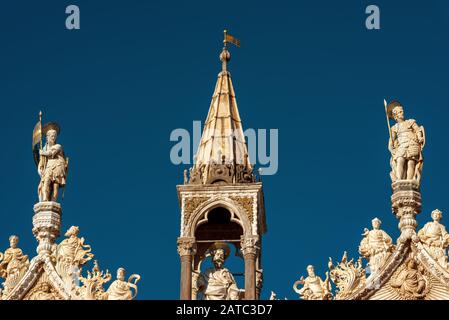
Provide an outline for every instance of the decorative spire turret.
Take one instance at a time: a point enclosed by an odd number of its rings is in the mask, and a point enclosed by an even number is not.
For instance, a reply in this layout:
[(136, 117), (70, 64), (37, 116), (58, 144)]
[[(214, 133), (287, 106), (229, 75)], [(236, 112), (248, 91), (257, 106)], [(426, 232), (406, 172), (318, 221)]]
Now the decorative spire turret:
[(240, 118), (230, 73), (227, 69), (231, 56), (226, 44), (231, 43), (239, 47), (240, 41), (227, 33), (226, 29), (224, 32), (223, 48), (219, 58), (222, 63), (222, 71), (218, 74), (218, 78), (212, 98), (208, 115), (206, 119), (202, 136), (191, 173), (189, 183), (195, 184), (234, 183), (250, 183), (255, 182), (252, 166), (249, 161), (248, 152)]

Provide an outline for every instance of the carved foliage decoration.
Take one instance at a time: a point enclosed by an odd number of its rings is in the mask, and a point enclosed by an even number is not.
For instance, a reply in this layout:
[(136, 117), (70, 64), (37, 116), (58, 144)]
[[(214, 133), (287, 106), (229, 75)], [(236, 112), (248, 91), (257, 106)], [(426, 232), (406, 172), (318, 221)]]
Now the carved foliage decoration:
[(230, 199), (231, 199), (237, 203), (241, 208), (243, 208), (251, 224), (253, 221), (253, 198), (251, 197), (247, 197), (231, 196)]
[(83, 285), (79, 290), (78, 293), (81, 298), (85, 300), (105, 300), (107, 297), (104, 290), (103, 285), (111, 280), (112, 277), (108, 270), (105, 272), (100, 269), (97, 261), (95, 259), (94, 264), (92, 271), (87, 271), (87, 277), (80, 276), (80, 280)]
[(187, 226), (190, 221), (191, 216), (195, 209), (204, 202), (208, 200), (208, 197), (187, 197), (186, 199), (185, 197), (184, 216), (184, 226)]
[(330, 272), (330, 278), (335, 284), (337, 288), (335, 299), (344, 299), (350, 296), (356, 291), (365, 285), (366, 279), (366, 274), (365, 270), (362, 266), (362, 262), (360, 257), (355, 264), (352, 258), (349, 262), (347, 259), (347, 254), (345, 251), (341, 261), (337, 266), (334, 266), (332, 259), (330, 257), (328, 265)]

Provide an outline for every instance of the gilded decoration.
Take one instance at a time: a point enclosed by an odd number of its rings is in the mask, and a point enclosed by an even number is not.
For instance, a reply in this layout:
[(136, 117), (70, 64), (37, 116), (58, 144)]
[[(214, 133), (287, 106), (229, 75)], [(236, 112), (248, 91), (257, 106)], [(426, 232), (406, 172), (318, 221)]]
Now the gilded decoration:
[(251, 224), (253, 221), (253, 216), (254, 218), (253, 209), (253, 197), (249, 197), (231, 196), (230, 199), (231, 199), (235, 202), (240, 205), (241, 208), (243, 208)]
[(186, 199), (185, 197), (184, 214), (184, 226), (186, 226), (189, 224), (191, 216), (196, 209), (197, 208), (203, 203), (209, 199), (208, 197), (187, 197)]

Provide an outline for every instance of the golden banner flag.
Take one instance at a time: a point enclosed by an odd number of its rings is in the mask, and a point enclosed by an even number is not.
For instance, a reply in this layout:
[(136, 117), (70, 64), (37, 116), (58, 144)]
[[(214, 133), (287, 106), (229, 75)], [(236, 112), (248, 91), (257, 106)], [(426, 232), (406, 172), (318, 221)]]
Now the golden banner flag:
[(39, 121), (35, 126), (33, 131), (32, 138), (32, 149), (34, 149), (36, 145), (40, 143), (41, 141), (42, 134), (41, 131), (41, 122)]
[(240, 47), (240, 40), (234, 37), (233, 36), (226, 33), (225, 34), (225, 42), (229, 42), (233, 44), (238, 47)]

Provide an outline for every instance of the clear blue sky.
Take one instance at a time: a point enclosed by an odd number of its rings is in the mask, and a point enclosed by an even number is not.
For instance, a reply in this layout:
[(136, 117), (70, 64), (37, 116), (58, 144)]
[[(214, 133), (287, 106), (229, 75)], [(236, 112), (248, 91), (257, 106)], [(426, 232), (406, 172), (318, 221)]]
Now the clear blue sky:
[[(427, 221), (431, 210), (438, 207), (445, 213), (444, 223), (449, 215), (448, 185), (449, 178), (447, 122), (449, 118), (447, 99), (449, 64), (449, 6), (447, 1), (270, 1), (58, 1), (9, 1), (0, 7), (0, 99), (3, 140), (0, 155), (1, 174), (0, 185), (0, 249), (7, 249), (9, 234), (18, 234), (25, 252), (33, 256), (37, 245), (30, 230), (38, 180), (31, 152), (31, 135), (38, 111), (43, 109), (45, 120), (59, 122), (62, 128), (60, 140), (71, 159), (66, 198), (63, 202), (63, 226), (78, 225), (103, 268), (113, 270), (123, 265), (130, 273), (141, 273), (139, 299), (177, 299), (179, 295), (179, 258), (176, 251), (180, 215), (175, 185), (182, 182), (183, 166), (174, 166), (170, 161), (170, 132), (177, 127), (191, 130), (193, 120), (205, 120), (220, 64), (218, 59), (224, 27), (243, 41), (240, 49), (232, 48), (231, 70), (244, 128), (279, 129), (279, 170), (276, 175), (264, 177), (264, 184), (268, 231), (264, 239), (263, 265), (265, 273), (263, 297), (268, 298), (271, 289), (280, 297), (297, 298), (291, 287), (309, 264), (315, 264), (319, 274), (323, 276), (329, 255), (338, 260), (345, 249), (355, 258), (362, 231), (376, 215), (383, 221), (383, 228), (396, 238), (398, 222), (391, 212), (390, 202), (389, 157), (383, 99), (398, 99), (404, 103), (406, 115), (425, 125), (427, 136), (422, 186), (423, 212), (419, 217), (420, 226)], [(81, 31), (65, 30), (65, 6), (76, 3), (81, 8)], [(365, 27), (365, 7), (370, 4), (379, 5), (381, 12), (381, 31), (368, 31)], [(243, 271), (242, 262), (235, 271)]]

